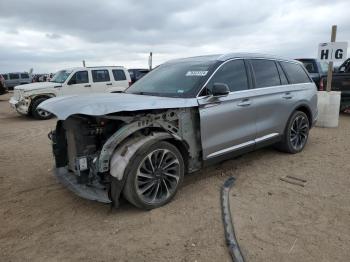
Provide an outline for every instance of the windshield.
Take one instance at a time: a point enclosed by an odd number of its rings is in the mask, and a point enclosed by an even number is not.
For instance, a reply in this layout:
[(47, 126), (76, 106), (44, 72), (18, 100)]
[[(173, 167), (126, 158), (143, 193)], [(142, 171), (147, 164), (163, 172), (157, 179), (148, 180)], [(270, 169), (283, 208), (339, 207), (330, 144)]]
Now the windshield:
[(317, 64), (312, 61), (302, 61), (302, 62), (304, 66), (308, 72), (309, 73), (318, 73), (316, 66), (316, 65)]
[(199, 86), (208, 78), (210, 68), (216, 61), (185, 61), (187, 62), (169, 63), (161, 65), (147, 74), (126, 90), (126, 93), (160, 96), (175, 97), (194, 97), (198, 91)]
[(62, 71), (58, 71), (50, 81), (50, 82), (63, 83), (64, 83), (69, 76), (72, 72), (72, 70), (60, 70)]
[(326, 62), (320, 62), (320, 66), (321, 66), (322, 73), (326, 74), (328, 70), (328, 63)]

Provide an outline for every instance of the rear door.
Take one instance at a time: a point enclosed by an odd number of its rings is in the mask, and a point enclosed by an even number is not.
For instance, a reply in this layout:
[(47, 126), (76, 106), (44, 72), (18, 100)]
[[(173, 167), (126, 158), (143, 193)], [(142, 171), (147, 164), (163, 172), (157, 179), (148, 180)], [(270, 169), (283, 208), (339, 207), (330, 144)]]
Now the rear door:
[(113, 77), (112, 76), (112, 81), (113, 85), (107, 87), (107, 92), (121, 92), (125, 90), (129, 85), (130, 79), (128, 79), (127, 75), (123, 69), (111, 69), (111, 73)]
[[(207, 95), (198, 98), (200, 118), (201, 139), (203, 151), (203, 159), (205, 160), (220, 156), (228, 153), (254, 145), (255, 133), (256, 135), (254, 102), (252, 98), (254, 95), (252, 90), (249, 90), (249, 82), (245, 62), (241, 59), (234, 59), (223, 63), (209, 80), (205, 87)], [(227, 96), (221, 97), (214, 97), (210, 95), (211, 89), (214, 83), (224, 83), (228, 85), (231, 91)]]
[(91, 87), (91, 91), (100, 93), (105, 92), (113, 86), (112, 77), (110, 74), (110, 71), (106, 68), (101, 68), (97, 69), (91, 69), (92, 80)]
[(288, 84), (286, 76), (278, 63), (273, 60), (261, 59), (250, 59), (250, 63), (254, 82), (255, 96), (254, 98), (256, 111), (257, 143), (276, 138), (283, 133), (286, 121), (288, 120), (291, 108), (296, 99), (295, 96), (295, 92), (297, 92), (297, 88), (293, 91)]

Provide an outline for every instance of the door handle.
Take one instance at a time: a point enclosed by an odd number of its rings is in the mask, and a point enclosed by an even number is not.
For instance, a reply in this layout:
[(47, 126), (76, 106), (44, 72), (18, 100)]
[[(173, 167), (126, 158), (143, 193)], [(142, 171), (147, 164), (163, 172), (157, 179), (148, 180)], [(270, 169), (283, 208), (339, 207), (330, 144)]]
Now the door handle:
[(90, 84), (86, 84), (86, 85), (83, 86), (85, 87), (91, 87), (91, 85)]
[(106, 85), (108, 85), (109, 86), (113, 84), (111, 83), (106, 83)]
[(250, 99), (244, 99), (240, 101), (237, 105), (242, 107), (246, 106), (250, 106), (251, 104), (251, 103)]
[(286, 92), (282, 97), (282, 98), (287, 99), (292, 99), (293, 97), (290, 92)]

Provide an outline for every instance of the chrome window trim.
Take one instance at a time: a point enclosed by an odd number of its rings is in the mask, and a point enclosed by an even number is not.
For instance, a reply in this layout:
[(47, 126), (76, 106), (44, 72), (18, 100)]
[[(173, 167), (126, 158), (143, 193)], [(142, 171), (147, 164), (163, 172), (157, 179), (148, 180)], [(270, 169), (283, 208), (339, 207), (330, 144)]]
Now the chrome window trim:
[[(277, 62), (285, 62), (292, 63), (300, 65), (302, 63), (299, 61), (293, 61), (281, 59), (268, 58), (256, 57), (246, 57), (248, 58), (242, 57), (235, 57), (237, 58), (232, 58), (225, 61), (216, 68), (215, 70), (203, 85), (197, 94), (196, 98), (205, 98), (211, 96), (209, 95), (203, 96), (199, 96), (202, 91), (215, 74), (222, 66), (228, 62), (236, 60), (245, 60), (243, 59), (251, 60), (255, 59), (264, 60), (269, 60)], [(286, 86), (299, 85), (313, 83), (311, 82), (304, 82), (306, 83), (291, 84), (287, 83), (289, 84), (275, 86), (271, 86), (259, 88), (252, 88), (245, 90), (235, 91), (231, 92), (230, 91), (228, 95), (235, 93), (244, 92), (254, 90), (260, 90), (264, 89), (264, 90), (277, 87)], [(247, 73), (247, 77), (249, 77), (248, 72)]]
[(279, 135), (279, 133), (272, 133), (267, 135), (254, 139), (256, 140), (251, 140), (243, 143), (226, 148), (212, 153), (206, 156), (207, 160), (208, 159), (228, 153), (247, 146), (252, 145), (256, 143), (260, 143), (261, 142), (275, 137)]
[[(237, 94), (248, 92), (250, 92), (258, 90), (266, 90), (275, 89), (288, 86), (295, 86), (309, 84), (314, 84), (310, 82), (305, 83), (292, 84), (284, 85), (272, 86), (260, 88), (256, 88), (244, 90), (230, 92), (228, 95)], [(202, 96), (196, 97), (199, 99), (204, 99), (209, 97), (212, 95), (205, 95), (207, 96)], [(293, 91), (292, 89), (291, 91)], [(283, 92), (282, 90), (281, 92)]]

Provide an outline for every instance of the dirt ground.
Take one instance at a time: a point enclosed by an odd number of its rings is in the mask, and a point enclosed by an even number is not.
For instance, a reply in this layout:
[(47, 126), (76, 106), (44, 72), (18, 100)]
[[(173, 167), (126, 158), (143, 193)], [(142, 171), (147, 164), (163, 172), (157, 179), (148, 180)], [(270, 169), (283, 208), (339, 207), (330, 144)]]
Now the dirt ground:
[[(312, 128), (308, 144), (302, 153), (294, 155), (280, 153), (270, 148), (257, 151), (203, 170), (185, 178), (184, 184), (172, 202), (164, 207), (147, 212), (141, 211), (126, 203), (116, 210), (112, 210), (106, 205), (81, 199), (59, 184), (51, 174), (53, 160), (47, 134), (55, 124), (55, 119), (47, 121), (37, 121), (18, 115), (9, 108), (9, 95), (0, 96), (0, 261), (199, 261), (230, 261), (224, 239), (219, 198), (220, 187), (231, 174), (237, 178), (237, 183), (231, 191), (231, 208), (238, 240), (247, 261), (350, 261), (350, 115), (341, 115), (339, 129)], [(291, 175), (307, 180), (305, 187), (294, 185), (281, 181), (280, 177)]]

